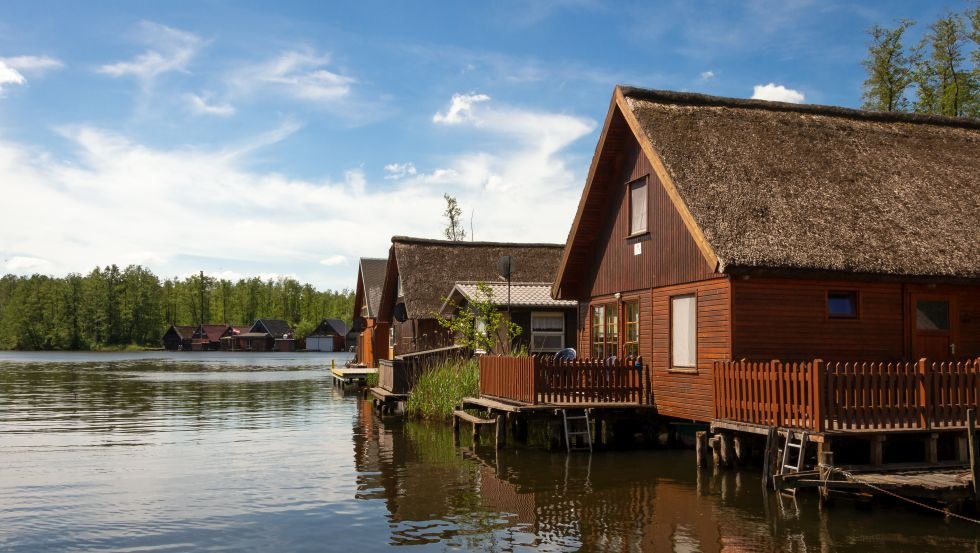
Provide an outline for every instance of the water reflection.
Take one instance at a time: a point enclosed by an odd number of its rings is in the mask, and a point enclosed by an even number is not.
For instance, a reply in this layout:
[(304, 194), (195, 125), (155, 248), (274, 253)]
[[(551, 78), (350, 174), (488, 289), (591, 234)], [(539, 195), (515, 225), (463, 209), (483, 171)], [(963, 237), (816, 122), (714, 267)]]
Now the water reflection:
[(367, 405), (362, 405), (355, 432), (355, 463), (358, 470), (358, 498), (385, 501), (389, 515), (391, 545), (441, 544), (492, 551), (538, 550), (547, 551), (655, 551), (698, 552), (787, 551), (976, 551), (979, 532), (962, 522), (948, 521), (899, 506), (878, 506), (867, 511), (845, 503), (823, 510), (814, 496), (786, 497), (764, 492), (758, 477), (753, 472), (695, 471), (691, 451), (625, 452), (563, 455), (531, 451), (495, 450), (491, 447), (454, 447), (449, 427), (376, 417)]

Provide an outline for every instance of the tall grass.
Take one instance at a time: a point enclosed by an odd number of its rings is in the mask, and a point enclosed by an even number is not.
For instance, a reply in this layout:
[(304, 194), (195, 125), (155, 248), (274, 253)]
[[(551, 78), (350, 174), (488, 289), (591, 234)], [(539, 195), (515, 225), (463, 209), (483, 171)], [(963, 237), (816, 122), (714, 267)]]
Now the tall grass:
[(431, 419), (450, 419), (453, 411), (463, 397), (477, 395), (479, 391), (479, 365), (477, 359), (451, 360), (435, 366), (421, 375), (413, 388), (406, 407), (407, 414), (413, 417)]

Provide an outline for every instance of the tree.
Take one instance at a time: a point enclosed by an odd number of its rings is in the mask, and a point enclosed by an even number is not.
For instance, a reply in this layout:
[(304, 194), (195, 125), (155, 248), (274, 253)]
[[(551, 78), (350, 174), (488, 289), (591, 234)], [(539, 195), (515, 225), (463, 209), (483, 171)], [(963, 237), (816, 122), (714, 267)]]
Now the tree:
[(912, 64), (910, 58), (905, 54), (902, 42), (904, 32), (915, 23), (909, 20), (900, 20), (896, 27), (889, 29), (876, 24), (868, 30), (871, 40), (868, 57), (862, 62), (868, 75), (862, 86), (863, 109), (880, 111), (903, 111), (908, 109), (908, 101), (905, 97), (905, 92), (912, 82)]
[[(493, 352), (496, 345), (505, 345), (509, 348), (513, 339), (521, 333), (522, 327), (506, 319), (493, 300), (493, 291), (486, 283), (478, 282), (476, 296), (470, 299), (465, 309), (453, 304), (454, 315), (450, 318), (445, 318), (440, 314), (435, 314), (439, 325), (451, 331), (458, 345), (473, 351), (484, 352)], [(506, 339), (506, 344), (500, 343)]]
[(913, 54), (915, 69), (913, 75), (916, 86), (917, 100), (914, 109), (918, 112), (949, 116), (964, 116), (976, 113), (978, 98), (977, 76), (964, 65), (965, 59), (964, 49), (967, 36), (965, 26), (960, 16), (953, 14), (949, 14), (933, 23), (928, 32)]
[(444, 196), (447, 206), (444, 215), (449, 221), (444, 231), (446, 238), (452, 241), (461, 241), (465, 239), (465, 231), (462, 225), (461, 218), (462, 212), (455, 197), (444, 192)]

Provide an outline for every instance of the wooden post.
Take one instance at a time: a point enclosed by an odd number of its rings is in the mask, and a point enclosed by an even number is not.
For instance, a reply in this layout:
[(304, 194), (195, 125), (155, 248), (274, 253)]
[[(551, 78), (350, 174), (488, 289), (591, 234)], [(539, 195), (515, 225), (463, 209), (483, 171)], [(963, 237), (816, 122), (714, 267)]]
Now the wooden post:
[(879, 466), (883, 464), (883, 446), (886, 439), (886, 435), (875, 435), (871, 437), (870, 449), (871, 447), (870, 456), (870, 463), (875, 466)]
[(472, 426), (472, 441), (473, 445), (479, 444), (479, 438), (480, 436), (479, 431), (480, 425), (474, 423), (470, 426)]
[(967, 434), (965, 432), (963, 435), (955, 437), (955, 458), (957, 462), (960, 462), (965, 464), (969, 462), (969, 447)]
[(744, 463), (746, 454), (744, 441), (741, 436), (736, 434), (733, 438), (733, 461), (736, 466)]
[(774, 423), (774, 426), (778, 427), (783, 425), (784, 415), (784, 400), (783, 396), (784, 392), (784, 375), (781, 367), (781, 363), (778, 359), (774, 359), (771, 363), (775, 378), (776, 390), (775, 397), (777, 405), (776, 410), (776, 419)]
[(498, 414), (496, 417), (496, 449), (502, 448), (505, 444), (506, 440), (506, 424), (504, 415)]
[(707, 431), (698, 431), (696, 434), (696, 464), (699, 469), (707, 467), (708, 444)]
[(734, 454), (733, 447), (733, 436), (727, 432), (723, 432), (719, 434), (720, 444), (721, 465), (727, 468), (732, 466)]
[(763, 488), (772, 488), (772, 476), (776, 461), (779, 437), (777, 427), (771, 426), (768, 431), (763, 459)]
[(817, 432), (822, 432), (824, 427), (823, 414), (825, 380), (823, 368), (823, 361), (820, 359), (815, 359), (811, 367), (811, 381), (810, 385), (811, 397), (811, 417), (812, 415), (811, 427)]
[(930, 429), (930, 423), (928, 415), (927, 417), (928, 410), (931, 405), (929, 398), (931, 386), (928, 380), (927, 363), (925, 358), (920, 358), (917, 364), (918, 382), (918, 393), (919, 427), (923, 429)]
[(711, 438), (708, 442), (712, 452), (713, 465), (717, 468), (721, 465), (720, 442), (720, 437), (716, 435)]
[(939, 433), (931, 433), (927, 438), (925, 446), (926, 451), (925, 452), (926, 462), (933, 465), (938, 464), (938, 445)]
[(980, 508), (980, 475), (980, 441), (978, 441), (976, 426), (976, 409), (969, 409), (967, 412), (967, 435), (970, 467), (971, 471), (974, 496), (974, 503), (977, 508)]
[[(829, 451), (824, 451), (819, 454), (819, 462), (818, 467), (820, 480), (826, 482), (834, 478), (834, 474), (833, 470), (834, 464), (834, 459), (833, 452)], [(829, 489), (827, 485), (820, 486), (820, 498), (822, 504), (830, 498)]]

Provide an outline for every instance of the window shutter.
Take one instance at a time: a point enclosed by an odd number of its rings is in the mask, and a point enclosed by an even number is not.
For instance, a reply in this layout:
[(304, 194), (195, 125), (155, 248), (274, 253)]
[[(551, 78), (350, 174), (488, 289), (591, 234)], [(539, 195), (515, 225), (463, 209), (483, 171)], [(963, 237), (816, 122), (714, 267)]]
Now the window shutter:
[(697, 354), (696, 347), (697, 328), (696, 323), (696, 296), (690, 296), (681, 296), (672, 298), (672, 316), (671, 327), (672, 341), (671, 345), (672, 357), (672, 365), (676, 367), (696, 367)]

